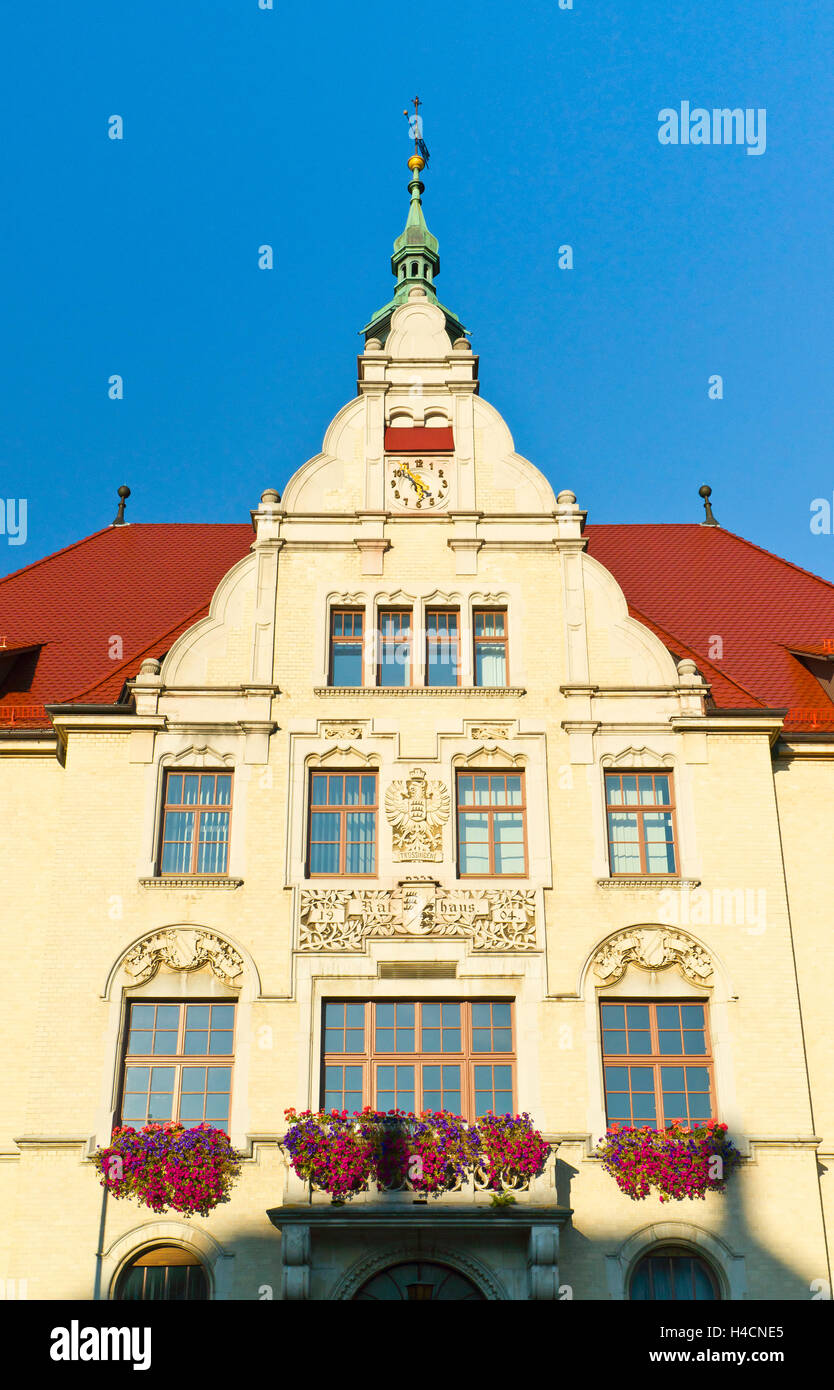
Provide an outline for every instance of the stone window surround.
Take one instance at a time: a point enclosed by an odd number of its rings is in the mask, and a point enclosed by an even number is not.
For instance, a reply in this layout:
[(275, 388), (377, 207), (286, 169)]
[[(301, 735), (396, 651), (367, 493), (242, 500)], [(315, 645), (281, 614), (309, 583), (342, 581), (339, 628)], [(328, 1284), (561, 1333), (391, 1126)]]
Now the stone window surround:
[[(153, 762), (148, 764), (141, 838), (144, 854), (137, 865), (137, 877), (165, 885), (168, 878), (158, 872), (161, 843), (166, 773), (170, 771), (225, 771), (231, 773), (233, 779), (227, 872), (223, 877), (231, 884), (245, 879), (246, 820), (247, 785), (251, 775), (251, 767), (244, 762), (244, 736), (236, 730), (225, 732), (219, 731), (210, 733), (211, 743), (196, 743), (192, 734), (160, 733), (156, 735)], [(174, 880), (188, 879), (188, 887), (201, 887), (201, 875), (175, 875)], [(207, 880), (215, 880), (220, 876), (210, 875)], [(204, 886), (217, 886), (209, 881)]]
[(190, 1223), (175, 1219), (159, 1217), (151, 1222), (146, 1222), (115, 1238), (101, 1257), (101, 1298), (114, 1301), (118, 1280), (128, 1265), (145, 1251), (157, 1245), (173, 1245), (186, 1250), (198, 1259), (207, 1277), (209, 1288), (209, 1300), (226, 1301), (232, 1296), (232, 1256), (227, 1253), (219, 1242), (205, 1231)]
[[(680, 755), (679, 735), (660, 730), (651, 733), (652, 747), (639, 746), (624, 741), (628, 736), (598, 733), (594, 737), (594, 764), (589, 764), (586, 769), (591, 792), (593, 825), (591, 873), (596, 880), (608, 880), (612, 885), (620, 881), (611, 875), (608, 850), (605, 776), (607, 772), (668, 771), (672, 776), (676, 835), (677, 873), (674, 878), (661, 878), (643, 881), (650, 891), (655, 885), (658, 890), (672, 887), (680, 880), (688, 880), (691, 886), (701, 878), (699, 858), (696, 845), (691, 773), (688, 765)], [(641, 875), (629, 876), (643, 879)]]
[(690, 1249), (692, 1253), (706, 1261), (718, 1283), (722, 1301), (739, 1301), (747, 1298), (747, 1282), (744, 1256), (736, 1255), (726, 1241), (690, 1222), (672, 1220), (653, 1223), (630, 1235), (614, 1253), (605, 1256), (605, 1266), (609, 1295), (612, 1301), (627, 1301), (630, 1282), (639, 1261), (646, 1255), (672, 1245)]
[(521, 617), (523, 605), (520, 585), (508, 584), (499, 590), (485, 589), (473, 584), (445, 591), (436, 589), (420, 592), (399, 588), (388, 590), (364, 588), (339, 593), (322, 587), (313, 602), (316, 615), (313, 649), (317, 655), (312, 681), (313, 688), (343, 689), (329, 686), (331, 612), (333, 608), (348, 607), (365, 609), (365, 622), (363, 650), (364, 687), (344, 687), (345, 692), (378, 687), (374, 633), (377, 629), (380, 609), (409, 607), (412, 611), (411, 688), (426, 689), (426, 670), (425, 635), (427, 610), (434, 607), (458, 608), (460, 613), (460, 689), (482, 690), (474, 685), (474, 609), (479, 608), (502, 607), (507, 609), (508, 667), (515, 688), (523, 688), (527, 682), (522, 655)]
[[(553, 884), (544, 733), (512, 732), (507, 740), (472, 740), (464, 728), (435, 731), (436, 757), (402, 757), (399, 730), (387, 721), (362, 719), (362, 738), (334, 741), (323, 736), (327, 720), (316, 721), (315, 729), (304, 729), (302, 720), (289, 723), (289, 758), (288, 823), (285, 875), (285, 887), (350, 886), (352, 877), (308, 879), (305, 874), (310, 770), (377, 770), (379, 806), (377, 875), (366, 886), (392, 889), (409, 877), (429, 877), (449, 888), (511, 887), (548, 888)], [(543, 807), (542, 815), (528, 815), (526, 829), (527, 877), (457, 878), (456, 773), (467, 769), (488, 771), (521, 770), (525, 774), (527, 805)], [(450, 792), (451, 815), (442, 827), (443, 861), (407, 863), (393, 860), (392, 831), (385, 813), (385, 794), (393, 781), (403, 780), (414, 765), (422, 767), (430, 780), (441, 780)], [(500, 721), (511, 729), (518, 721)]]
[[(585, 967), (581, 992), (585, 1005), (586, 1070), (588, 1081), (587, 1124), (592, 1146), (606, 1131), (600, 1003), (622, 1000), (660, 1002), (669, 999), (706, 1003), (712, 1044), (714, 1090), (719, 1119), (728, 1125), (743, 1152), (745, 1145), (736, 1095), (735, 1076), (728, 1006), (737, 998), (729, 989), (726, 975), (714, 951), (709, 952), (715, 968), (711, 983), (696, 985), (686, 979), (675, 964), (651, 972), (632, 963), (618, 982), (608, 985), (598, 984), (593, 973), (592, 962), (603, 941), (629, 930), (628, 923), (594, 945)], [(665, 929), (678, 935), (689, 937), (700, 946), (704, 943), (692, 933), (670, 925)], [(663, 931), (663, 924), (640, 922), (631, 924), (632, 928), (657, 927)]]
[(541, 962), (539, 957), (516, 958), (513, 963), (472, 961), (463, 941), (409, 942), (410, 954), (430, 952), (432, 962), (441, 959), (458, 964), (455, 979), (382, 979), (378, 973), (379, 963), (403, 957), (403, 944), (387, 940), (370, 943), (369, 958), (361, 957), (346, 968), (342, 959), (318, 956), (296, 957), (297, 996), (304, 1030), (310, 1041), (308, 1049), (299, 1049), (298, 1098), (296, 1109), (318, 1109), (321, 1103), (320, 1084), (323, 1049), (323, 1004), (328, 1000), (343, 999), (349, 1002), (386, 1002), (404, 998), (431, 1002), (436, 1000), (503, 1001), (514, 1003), (516, 1108), (540, 1115), (539, 1040), (536, 1011), (542, 995)]
[(193, 970), (174, 970), (162, 965), (151, 978), (140, 984), (131, 979), (124, 967), (125, 958), (137, 943), (158, 933), (149, 929), (122, 950), (110, 971), (107, 983), (101, 997), (107, 1011), (102, 1052), (102, 1074), (93, 1145), (105, 1145), (109, 1142), (117, 1113), (124, 1062), (130, 1004), (157, 1000), (184, 1003), (202, 1001), (235, 1004), (235, 1060), (233, 1068), (229, 1133), (234, 1147), (246, 1149), (251, 1128), (249, 1110), (249, 1078), (255, 1025), (252, 1014), (252, 1003), (261, 996), (260, 981), (253, 962), (246, 951), (224, 932), (190, 922), (181, 924), (188, 933), (203, 931), (228, 943), (244, 960), (240, 989), (219, 980), (208, 966)]

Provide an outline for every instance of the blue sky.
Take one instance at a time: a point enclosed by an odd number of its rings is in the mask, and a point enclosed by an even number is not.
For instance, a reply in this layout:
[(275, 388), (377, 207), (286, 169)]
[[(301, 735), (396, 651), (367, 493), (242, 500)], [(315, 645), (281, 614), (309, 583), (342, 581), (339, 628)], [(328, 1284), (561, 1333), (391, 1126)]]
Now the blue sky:
[[(661, 7), (655, 0), (548, 0), (456, 0), (450, 7), (322, 4), (259, 9), (258, 0), (136, 0), (120, 3), (15, 0), (5, 13), (0, 75), (4, 174), (0, 498), (27, 498), (27, 543), (13, 546), (0, 534), (0, 573), (15, 569), (112, 521), (118, 484), (130, 484), (133, 521), (245, 521), (264, 486), (278, 486), (319, 447), (328, 420), (354, 392), (358, 330), (391, 293), (390, 246), (406, 220), (409, 146), (403, 108), (419, 92), (431, 156), (423, 207), (441, 248), (440, 298), (471, 328), (484, 394), (505, 416), (519, 448), (560, 487), (572, 487), (594, 522), (697, 521), (703, 516), (697, 487), (709, 481), (716, 515), (723, 525), (834, 580), (834, 535), (810, 533), (811, 501), (834, 493), (832, 394), (832, 7), (824, 3), (724, 0)], [(767, 109), (767, 151), (757, 158), (738, 146), (661, 146), (657, 112), (687, 100), (694, 106)], [(258, 270), (257, 247), (275, 247), (275, 269)], [(108, 399), (108, 377), (124, 377), (124, 400)], [(574, 270), (557, 269), (561, 244), (573, 246)], [(124, 140), (108, 139), (108, 117), (123, 116)], [(711, 375), (723, 376), (724, 399), (708, 399)]]

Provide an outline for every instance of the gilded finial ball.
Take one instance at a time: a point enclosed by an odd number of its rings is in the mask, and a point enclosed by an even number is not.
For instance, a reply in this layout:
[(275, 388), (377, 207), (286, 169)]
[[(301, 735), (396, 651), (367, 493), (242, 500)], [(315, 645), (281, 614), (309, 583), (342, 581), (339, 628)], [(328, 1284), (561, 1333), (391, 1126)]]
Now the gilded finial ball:
[(421, 171), (425, 166), (425, 161), (423, 157), (419, 155), (412, 155), (408, 161), (408, 167), (413, 171)]

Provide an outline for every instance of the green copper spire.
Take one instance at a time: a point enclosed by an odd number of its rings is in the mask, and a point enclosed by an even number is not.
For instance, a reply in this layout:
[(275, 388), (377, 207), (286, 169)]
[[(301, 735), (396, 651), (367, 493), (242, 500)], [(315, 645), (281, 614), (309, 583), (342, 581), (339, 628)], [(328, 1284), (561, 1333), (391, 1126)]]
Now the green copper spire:
[(422, 197), (425, 187), (419, 176), (426, 162), (421, 154), (416, 153), (407, 161), (413, 176), (408, 186), (411, 198), (405, 229), (395, 240), (391, 262), (392, 271), (397, 281), (397, 287), (391, 300), (374, 314), (371, 320), (362, 331), (366, 339), (377, 338), (384, 347), (390, 328), (391, 317), (395, 309), (407, 301), (410, 291), (416, 287), (422, 288), (430, 302), (438, 306), (446, 315), (446, 328), (452, 344), (465, 335), (465, 330), (456, 315), (439, 302), (433, 285), (440, 268), (437, 239), (428, 229), (422, 209)]

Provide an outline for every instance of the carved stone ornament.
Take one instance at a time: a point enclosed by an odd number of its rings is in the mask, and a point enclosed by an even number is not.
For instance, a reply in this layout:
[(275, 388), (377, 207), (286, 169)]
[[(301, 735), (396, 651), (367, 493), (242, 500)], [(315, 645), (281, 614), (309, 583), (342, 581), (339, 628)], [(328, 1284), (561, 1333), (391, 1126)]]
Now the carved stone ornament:
[(450, 815), (450, 794), (441, 781), (429, 781), (422, 768), (414, 768), (405, 781), (395, 781), (388, 788), (385, 798), (386, 815), (393, 828), (393, 859), (400, 862), (439, 861), (443, 859), (442, 828)]
[(506, 740), (509, 736), (509, 727), (505, 724), (486, 724), (471, 726), (469, 732), (472, 738), (479, 741)]
[(707, 952), (688, 935), (677, 930), (666, 930), (662, 928), (638, 928), (622, 932), (605, 943), (597, 952), (593, 961), (594, 974), (607, 986), (618, 982), (631, 964), (650, 971), (662, 970), (676, 964), (684, 978), (697, 985), (706, 984), (713, 976), (713, 964)]
[(173, 970), (192, 971), (208, 965), (216, 977), (225, 984), (234, 985), (239, 983), (244, 967), (243, 957), (228, 943), (212, 933), (192, 928), (169, 928), (146, 937), (129, 951), (122, 964), (133, 984), (142, 984), (155, 976), (160, 966), (164, 965)]
[(354, 740), (361, 739), (363, 735), (363, 726), (355, 724), (338, 724), (326, 725), (323, 730), (323, 734), (325, 738), (334, 740), (341, 739)]
[(403, 882), (397, 890), (331, 889), (302, 889), (300, 893), (299, 949), (307, 951), (361, 950), (367, 938), (411, 937), (415, 938), (468, 937), (477, 951), (515, 951), (536, 949), (536, 920), (535, 891), (526, 889), (446, 890), (431, 882)]

